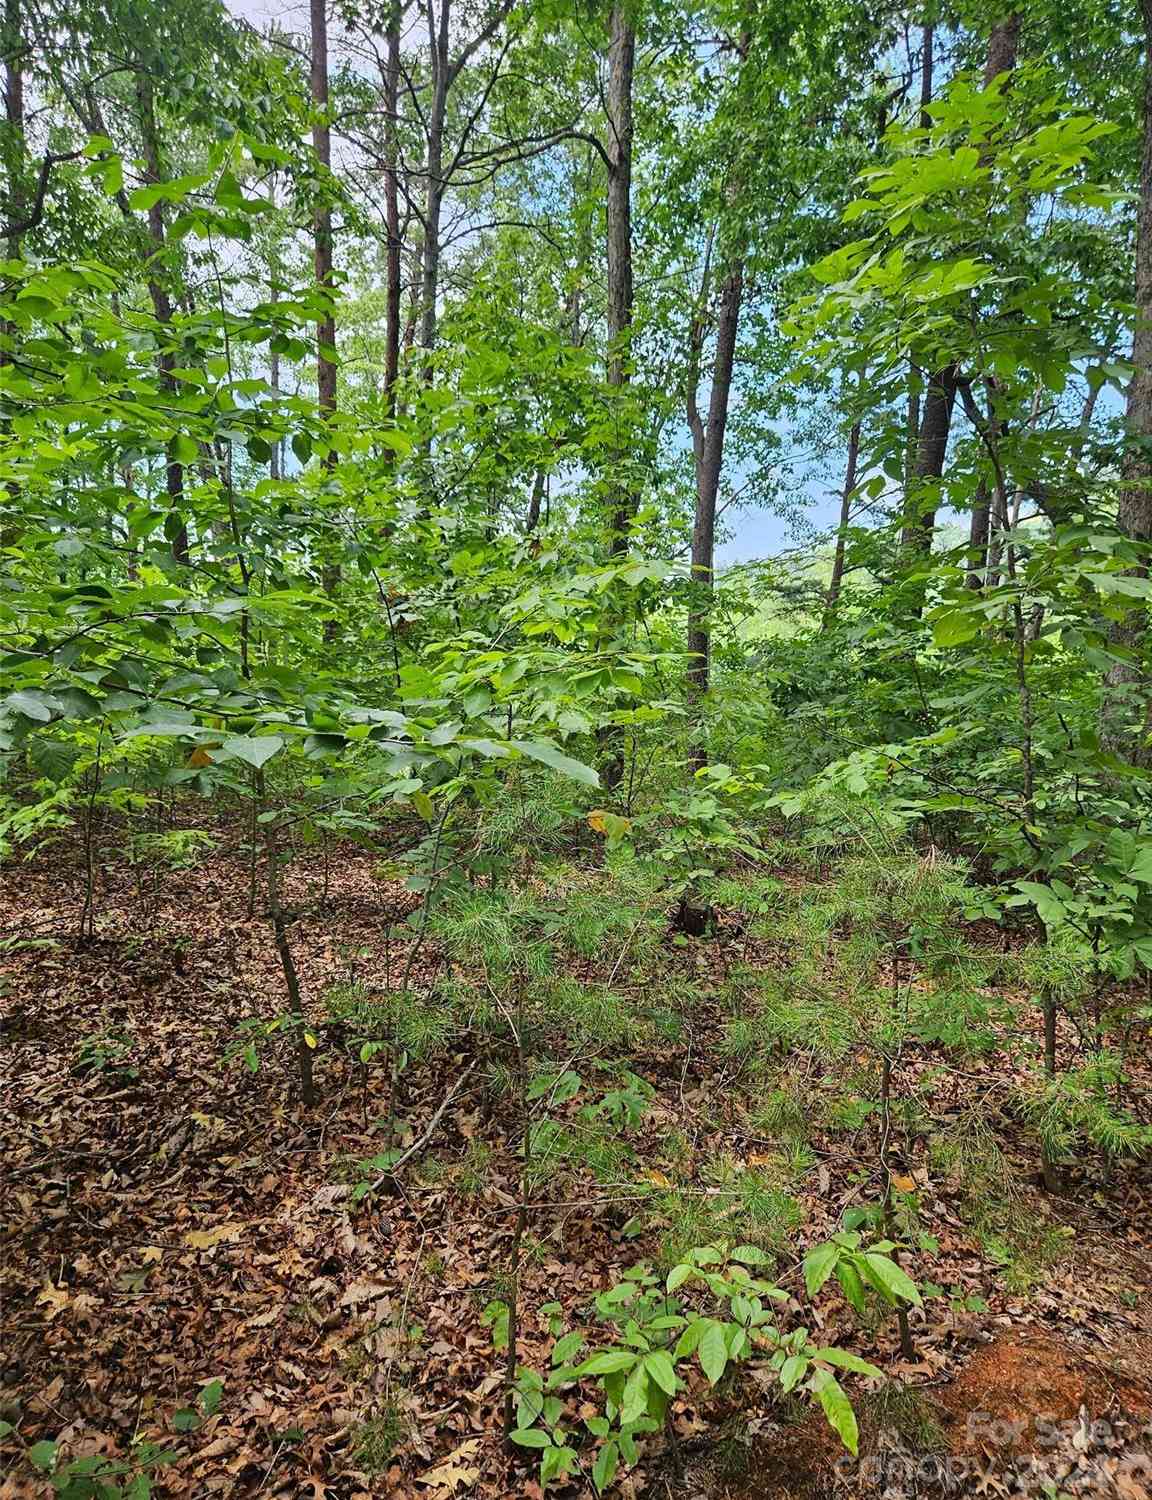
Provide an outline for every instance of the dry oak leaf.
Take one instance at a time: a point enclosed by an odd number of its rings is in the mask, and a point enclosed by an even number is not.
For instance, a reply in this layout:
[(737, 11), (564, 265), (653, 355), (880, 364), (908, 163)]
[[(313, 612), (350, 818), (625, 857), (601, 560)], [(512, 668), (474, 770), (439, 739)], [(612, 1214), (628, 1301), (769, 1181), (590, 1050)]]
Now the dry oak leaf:
[(464, 1442), (439, 1464), (415, 1478), (417, 1483), (430, 1486), (450, 1495), (456, 1494), (459, 1489), (467, 1489), (476, 1483), (480, 1475), (480, 1469), (469, 1464), (465, 1460), (474, 1459), (482, 1447), (481, 1439), (471, 1439)]
[(63, 1311), (71, 1303), (72, 1299), (67, 1291), (54, 1285), (51, 1281), (46, 1279), (42, 1290), (36, 1298), (37, 1305), (44, 1304), (46, 1308), (45, 1317), (47, 1321), (51, 1321)]
[(193, 1249), (200, 1250), (210, 1249), (223, 1242), (233, 1242), (239, 1238), (244, 1227), (241, 1223), (225, 1222), (205, 1231), (191, 1231), (184, 1236), (184, 1244)]

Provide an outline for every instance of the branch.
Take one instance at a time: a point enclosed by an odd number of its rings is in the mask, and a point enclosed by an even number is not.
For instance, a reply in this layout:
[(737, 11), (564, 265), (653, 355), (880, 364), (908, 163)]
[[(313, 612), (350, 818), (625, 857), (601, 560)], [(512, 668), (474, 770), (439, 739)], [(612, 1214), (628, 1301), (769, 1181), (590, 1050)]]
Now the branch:
[(44, 216), (46, 195), (53, 168), (60, 163), (74, 160), (84, 155), (83, 148), (67, 153), (47, 153), (41, 162), (36, 191), (30, 213), (22, 220), (13, 221), (4, 227), (3, 236), (10, 239), (16, 239), (37, 226)]

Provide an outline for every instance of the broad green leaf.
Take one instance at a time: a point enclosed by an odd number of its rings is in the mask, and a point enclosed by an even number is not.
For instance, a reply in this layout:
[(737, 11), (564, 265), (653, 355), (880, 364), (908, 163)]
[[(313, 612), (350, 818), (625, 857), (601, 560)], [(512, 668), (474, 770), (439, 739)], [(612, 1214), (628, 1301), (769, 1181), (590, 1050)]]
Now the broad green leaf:
[(223, 740), (222, 748), (231, 756), (241, 760), (256, 769), (260, 769), (285, 746), (284, 737), (277, 735), (265, 736), (234, 736)]
[(545, 1449), (552, 1446), (551, 1438), (547, 1433), (537, 1428), (524, 1428), (514, 1430), (509, 1436), (511, 1441), (520, 1446), (531, 1449)]
[(551, 1355), (551, 1362), (554, 1367), (568, 1363), (582, 1346), (584, 1342), (583, 1336), (577, 1331), (572, 1331), (559, 1338), (553, 1347)]
[(596, 1354), (579, 1366), (576, 1372), (578, 1376), (595, 1375), (603, 1375), (630, 1369), (636, 1362), (638, 1355), (632, 1351), (620, 1350), (610, 1350)]
[(666, 1290), (670, 1293), (676, 1290), (695, 1274), (695, 1268), (688, 1264), (682, 1262), (673, 1267), (666, 1278)]
[(517, 741), (510, 742), (513, 747), (529, 758), (534, 759), (586, 785), (599, 788), (600, 783), (599, 775), (596, 770), (566, 755), (554, 746), (544, 741)]
[(811, 1385), (819, 1400), (827, 1419), (846, 1447), (854, 1456), (858, 1450), (858, 1427), (856, 1417), (848, 1397), (833, 1375), (818, 1369), (813, 1375)]
[(644, 1365), (650, 1376), (667, 1394), (674, 1395), (678, 1388), (679, 1382), (671, 1359), (665, 1351), (657, 1350), (644, 1356)]
[(825, 1347), (813, 1350), (812, 1357), (841, 1368), (866, 1375), (876, 1377), (882, 1376), (882, 1370), (849, 1351), (833, 1347)]
[(921, 1297), (915, 1285), (903, 1270), (887, 1256), (870, 1252), (863, 1257), (864, 1271), (868, 1278), (886, 1298), (894, 1304), (900, 1300), (904, 1300), (914, 1305), (921, 1305)]
[(729, 1352), (726, 1332), (723, 1325), (713, 1320), (704, 1320), (706, 1325), (699, 1341), (697, 1356), (702, 1368), (710, 1383), (715, 1384), (722, 1376), (728, 1362)]
[(602, 1494), (612, 1482), (617, 1471), (619, 1450), (616, 1442), (608, 1441), (600, 1449), (593, 1464), (592, 1480), (598, 1494)]
[(805, 1258), (803, 1265), (806, 1288), (809, 1296), (814, 1296), (824, 1284), (835, 1268), (841, 1253), (841, 1247), (830, 1242), (810, 1250)]

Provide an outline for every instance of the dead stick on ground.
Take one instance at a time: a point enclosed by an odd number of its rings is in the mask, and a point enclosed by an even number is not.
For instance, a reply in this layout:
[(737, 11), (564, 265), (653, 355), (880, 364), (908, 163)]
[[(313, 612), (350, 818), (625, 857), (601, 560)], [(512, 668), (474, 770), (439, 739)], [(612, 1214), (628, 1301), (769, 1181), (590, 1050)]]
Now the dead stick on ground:
[(447, 1109), (479, 1062), (478, 1058), (472, 1061), (458, 1077), (433, 1115), (423, 1135), (403, 1152), (399, 1158), (383, 1173), (370, 1184), (369, 1192), (377, 1192), (415, 1154), (424, 1148), (433, 1136), (440, 1121)]

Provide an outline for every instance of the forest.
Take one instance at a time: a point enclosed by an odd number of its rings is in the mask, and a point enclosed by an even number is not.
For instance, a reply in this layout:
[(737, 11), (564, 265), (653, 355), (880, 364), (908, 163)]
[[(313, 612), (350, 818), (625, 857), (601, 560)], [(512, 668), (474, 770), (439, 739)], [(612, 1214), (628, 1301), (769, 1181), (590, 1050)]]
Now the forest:
[(819, 1500), (823, 1497), (1152, 1497), (1152, 0), (396, 0), (0, 0), (0, 1049), (4, 1062), (0, 1498)]

